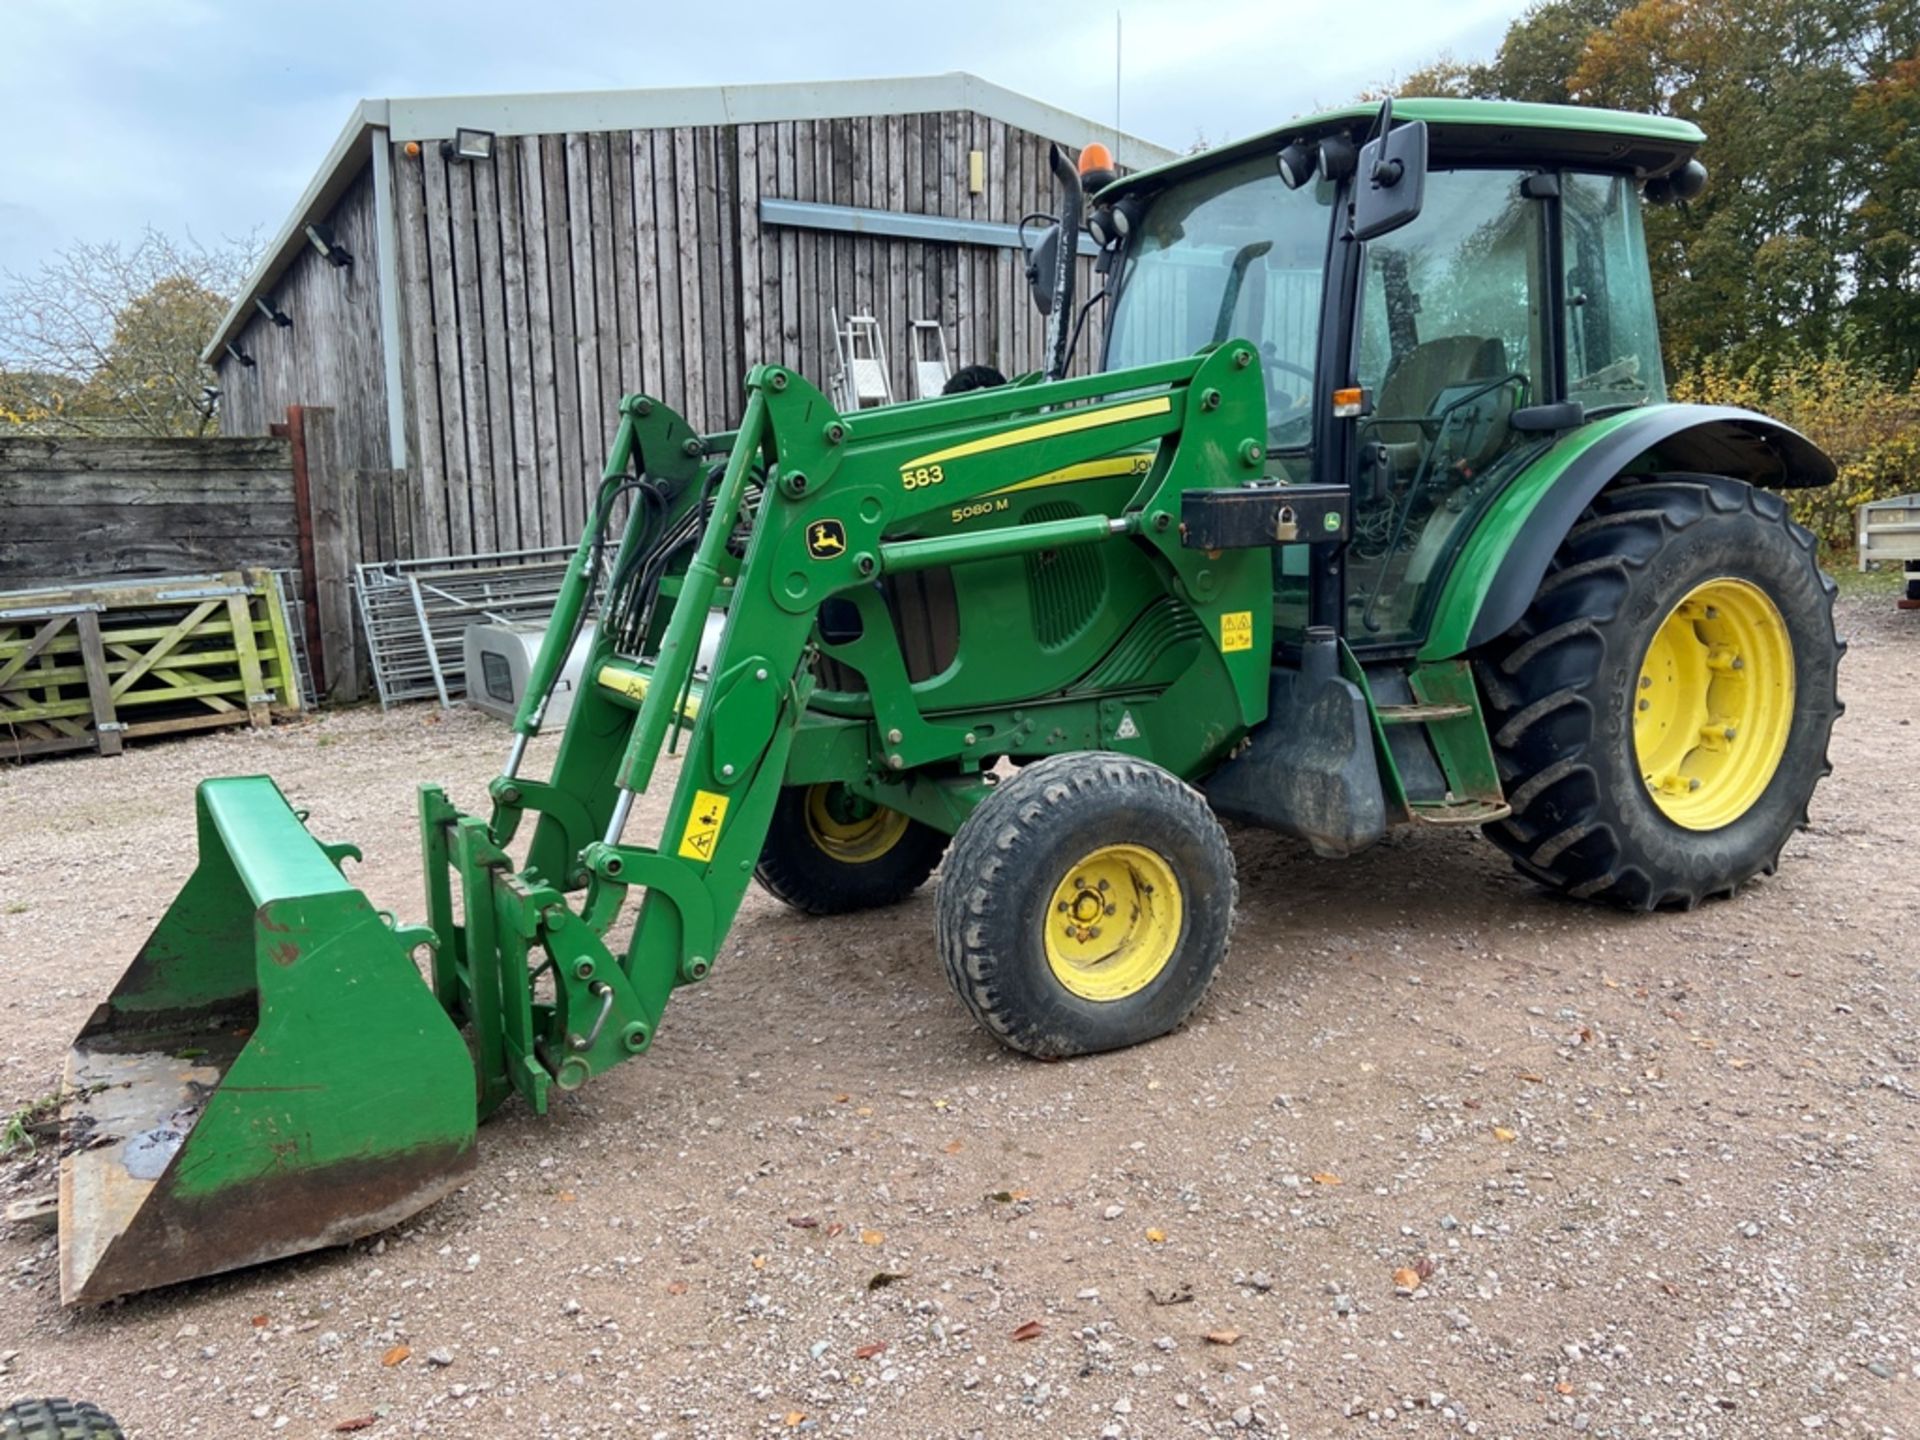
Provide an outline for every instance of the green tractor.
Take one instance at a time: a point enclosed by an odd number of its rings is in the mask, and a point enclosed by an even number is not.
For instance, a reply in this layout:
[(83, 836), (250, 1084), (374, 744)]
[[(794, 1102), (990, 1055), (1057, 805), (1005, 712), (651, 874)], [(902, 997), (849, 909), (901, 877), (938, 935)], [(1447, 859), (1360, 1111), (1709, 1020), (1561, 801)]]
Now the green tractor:
[[(1779, 492), (1832, 480), (1833, 464), (1794, 430), (1755, 413), (1666, 402), (1640, 208), (1698, 193), (1700, 131), (1675, 120), (1560, 107), (1414, 99), (1330, 113), (1125, 179), (1057, 161), (1062, 211), (1029, 263), (1049, 328), (1045, 369), (998, 388), (845, 415), (791, 369), (755, 367), (737, 432), (700, 436), (660, 400), (631, 395), (485, 816), (423, 788), (424, 922), (383, 916), (341, 874), (353, 847), (319, 842), (266, 777), (209, 779), (198, 790), (199, 867), (71, 1051), (61, 1224), (63, 1298), (81, 1304), (340, 1242), (389, 1226), (459, 1184), (473, 1165), (477, 1123), (514, 1095), (535, 1109), (654, 1045), (672, 991), (708, 977), (752, 879), (798, 910), (824, 916), (899, 902), (939, 869), (936, 947), (961, 1003), (1007, 1046), (1040, 1057), (1103, 1051), (1165, 1035), (1198, 1006), (1228, 947), (1237, 882), (1220, 815), (1302, 838), (1323, 855), (1356, 853), (1399, 824), (1477, 827), (1546, 887), (1633, 910), (1696, 905), (1774, 869), (1822, 774), (1837, 703), (1833, 586)], [(590, 661), (548, 775), (523, 774), (527, 745), (572, 642), (591, 626)], [(1107, 306), (1101, 373), (1063, 379), (1084, 308)], [(1099, 245), (1103, 295), (1078, 305), (1071, 261), (1083, 225)], [(658, 787), (665, 822), (643, 838), (634, 802)]]

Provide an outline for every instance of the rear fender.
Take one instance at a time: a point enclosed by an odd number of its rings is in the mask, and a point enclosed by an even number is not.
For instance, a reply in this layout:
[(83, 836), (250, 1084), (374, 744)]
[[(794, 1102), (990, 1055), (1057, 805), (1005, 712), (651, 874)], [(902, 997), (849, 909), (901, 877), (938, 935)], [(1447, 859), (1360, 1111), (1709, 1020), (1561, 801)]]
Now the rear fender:
[(1481, 515), (1445, 580), (1419, 659), (1433, 661), (1459, 656), (1506, 632), (1520, 619), (1536, 592), (1556, 551), (1583, 511), (1602, 490), (1624, 475), (1687, 471), (1724, 475), (1768, 488), (1801, 488), (1830, 484), (1837, 473), (1832, 459), (1794, 429), (1754, 412), (1728, 407), (1673, 404), (1637, 409), (1595, 421), (1568, 434), (1514, 478)]

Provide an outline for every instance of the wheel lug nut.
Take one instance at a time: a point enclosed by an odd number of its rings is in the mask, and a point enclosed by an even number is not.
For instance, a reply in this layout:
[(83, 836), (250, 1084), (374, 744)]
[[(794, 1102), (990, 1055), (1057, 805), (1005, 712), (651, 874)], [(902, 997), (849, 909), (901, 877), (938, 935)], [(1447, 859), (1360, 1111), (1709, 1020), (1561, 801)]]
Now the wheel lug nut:
[(1105, 913), (1110, 916), (1117, 914), (1117, 907), (1113, 905), (1109, 905), (1105, 907)]
[(1110, 887), (1109, 882), (1105, 879), (1101, 879), (1098, 883), (1097, 889), (1102, 892), (1106, 892)]
[(1702, 782), (1699, 778), (1693, 778), (1688, 781), (1687, 787), (1690, 792), (1700, 790)]
[(1649, 699), (1643, 698), (1638, 701), (1637, 709), (1642, 712), (1649, 711), (1651, 707), (1651, 703)]
[(1723, 738), (1730, 741), (1736, 738), (1737, 731), (1735, 726), (1726, 726), (1723, 731)]
[(1643, 689), (1650, 689), (1653, 683), (1652, 677), (1645, 675), (1641, 675), (1639, 682), (1639, 688)]

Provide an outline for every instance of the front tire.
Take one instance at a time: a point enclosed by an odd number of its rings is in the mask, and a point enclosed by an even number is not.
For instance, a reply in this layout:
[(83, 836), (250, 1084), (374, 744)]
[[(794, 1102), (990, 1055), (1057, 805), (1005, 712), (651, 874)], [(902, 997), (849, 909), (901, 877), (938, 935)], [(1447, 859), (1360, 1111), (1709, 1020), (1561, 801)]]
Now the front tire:
[(790, 906), (815, 917), (851, 913), (898, 903), (920, 887), (939, 864), (948, 842), (944, 834), (903, 814), (872, 804), (837, 783), (786, 787), (778, 797), (755, 875), (765, 889)]
[(979, 1022), (1007, 1047), (1036, 1057), (1055, 1058), (1122, 1048), (1163, 1035), (1183, 1022), (1200, 1003), (1226, 951), (1236, 893), (1233, 857), (1220, 824), (1200, 793), (1159, 767), (1119, 754), (1081, 751), (1037, 760), (994, 789), (959, 829), (948, 856), (938, 896), (938, 946), (954, 991)]
[(60, 1398), (23, 1400), (0, 1411), (0, 1440), (124, 1440), (124, 1432), (111, 1416), (89, 1402), (77, 1402)]
[(1513, 814), (1485, 830), (1525, 874), (1573, 896), (1639, 910), (1691, 906), (1774, 871), (1786, 840), (1807, 823), (1810, 794), (1831, 768), (1826, 747), (1837, 714), (1836, 676), (1842, 652), (1831, 617), (1836, 587), (1818, 568), (1812, 535), (1790, 519), (1781, 497), (1725, 477), (1680, 474), (1603, 491), (1565, 540), (1525, 617), (1477, 660), (1496, 760)]

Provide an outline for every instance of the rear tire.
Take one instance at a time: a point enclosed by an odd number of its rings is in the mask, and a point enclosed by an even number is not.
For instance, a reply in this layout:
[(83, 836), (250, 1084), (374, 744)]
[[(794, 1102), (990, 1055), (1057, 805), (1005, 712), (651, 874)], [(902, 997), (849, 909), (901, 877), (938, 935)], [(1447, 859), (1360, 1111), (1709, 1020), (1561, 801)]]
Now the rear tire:
[(1524, 619), (1476, 658), (1496, 759), (1513, 814), (1485, 829), (1523, 873), (1567, 894), (1636, 910), (1692, 906), (1774, 870), (1789, 836), (1807, 826), (1810, 794), (1831, 768), (1826, 747), (1837, 714), (1836, 675), (1842, 652), (1831, 617), (1836, 586), (1817, 566), (1813, 536), (1790, 519), (1780, 496), (1720, 476), (1674, 475), (1605, 490), (1567, 536)]
[(1203, 998), (1226, 951), (1237, 892), (1233, 856), (1219, 822), (1200, 793), (1159, 767), (1120, 754), (1084, 751), (1040, 758), (994, 789), (957, 832), (944, 869), (937, 909), (938, 945), (951, 985), (975, 1018), (1007, 1047), (1036, 1057), (1055, 1058), (1116, 1049), (1156, 1038), (1183, 1023)]
[(0, 1440), (124, 1440), (124, 1432), (110, 1416), (90, 1402), (77, 1402), (61, 1398), (48, 1398), (17, 1402), (0, 1412)]
[(851, 913), (898, 903), (920, 887), (939, 864), (949, 838), (926, 824), (860, 799), (838, 784), (787, 787), (780, 792), (755, 874), (764, 888), (791, 907), (815, 916)]

